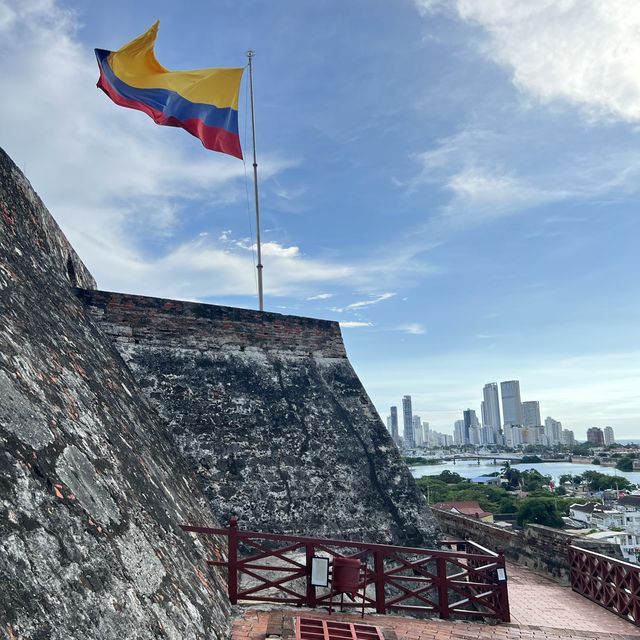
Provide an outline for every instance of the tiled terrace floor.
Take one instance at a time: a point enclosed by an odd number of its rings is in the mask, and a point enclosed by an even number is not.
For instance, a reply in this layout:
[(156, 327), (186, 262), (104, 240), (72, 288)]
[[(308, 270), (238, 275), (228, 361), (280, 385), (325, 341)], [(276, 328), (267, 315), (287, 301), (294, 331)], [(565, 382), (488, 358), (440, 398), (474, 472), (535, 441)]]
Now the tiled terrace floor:
[(557, 628), (574, 629), (585, 631), (614, 633), (640, 637), (640, 627), (635, 626), (571, 590), (569, 587), (562, 587), (551, 579), (520, 566), (508, 565), (509, 579), (508, 588), (512, 623), (527, 625), (543, 625)]
[[(519, 640), (639, 640), (640, 628), (625, 621), (579, 595), (547, 578), (524, 568), (511, 565), (507, 568), (509, 572), (509, 593), (512, 623), (493, 625), (464, 622), (448, 622), (437, 620), (419, 620), (412, 617), (365, 615), (364, 623), (383, 627), (386, 640)], [(275, 619), (289, 621), (296, 616), (315, 618), (329, 617), (326, 611), (301, 609), (261, 610), (257, 607), (243, 609), (243, 615), (234, 622), (232, 640), (265, 640), (270, 618), (272, 626)], [(330, 619), (360, 622), (360, 617), (352, 614), (334, 614)]]

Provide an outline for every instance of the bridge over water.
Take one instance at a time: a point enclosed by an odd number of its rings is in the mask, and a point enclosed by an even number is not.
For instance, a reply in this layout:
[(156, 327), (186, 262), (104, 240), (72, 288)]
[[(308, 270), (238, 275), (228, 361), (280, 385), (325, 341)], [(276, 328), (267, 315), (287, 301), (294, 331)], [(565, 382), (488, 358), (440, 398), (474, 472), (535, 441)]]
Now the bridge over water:
[[(492, 460), (494, 464), (498, 464), (498, 461), (503, 461), (518, 464), (522, 462), (524, 456), (515, 454), (463, 454), (456, 454), (452, 456), (444, 456), (441, 460), (456, 463), (456, 461), (476, 461), (479, 465), (481, 460)], [(539, 463), (550, 462), (562, 462), (566, 460), (540, 458)]]

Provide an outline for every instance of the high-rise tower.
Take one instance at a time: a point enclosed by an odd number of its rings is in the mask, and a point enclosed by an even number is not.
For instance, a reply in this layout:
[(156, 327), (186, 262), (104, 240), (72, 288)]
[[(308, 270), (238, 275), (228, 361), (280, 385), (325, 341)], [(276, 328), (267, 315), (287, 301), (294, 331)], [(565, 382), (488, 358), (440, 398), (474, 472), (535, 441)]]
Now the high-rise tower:
[(492, 442), (500, 442), (499, 435), (502, 425), (500, 412), (498, 386), (496, 382), (484, 384), (483, 393), (482, 414), (482, 421), (483, 427), (489, 427), (494, 436)]
[(464, 427), (463, 436), (463, 444), (480, 444), (479, 431), (479, 422), (477, 418), (475, 410), (468, 409), (463, 411), (463, 423)]
[(398, 417), (398, 411), (397, 406), (390, 406), (390, 429), (392, 437), (397, 446), (399, 443)]
[(545, 420), (544, 426), (545, 434), (549, 437), (551, 445), (559, 444), (562, 440), (562, 423), (559, 421), (553, 419), (552, 417), (548, 416)]
[(615, 444), (615, 440), (614, 433), (612, 427), (608, 426), (607, 425), (604, 429), (604, 442), (605, 446), (607, 446)]
[(504, 426), (523, 426), (523, 412), (520, 391), (519, 380), (500, 382), (501, 389)]
[(522, 403), (523, 417), (523, 426), (528, 427), (537, 427), (542, 425), (539, 402), (537, 401), (526, 401)]
[(591, 444), (598, 446), (602, 446), (605, 444), (603, 431), (598, 427), (592, 427), (587, 430), (587, 441)]
[(412, 405), (411, 396), (409, 395), (405, 395), (402, 400), (403, 412), (403, 431), (404, 443), (406, 448), (415, 448), (415, 441), (413, 427)]
[(413, 415), (412, 422), (413, 420), (413, 425), (414, 441), (416, 446), (420, 447), (424, 445), (422, 429), (422, 423), (420, 415)]

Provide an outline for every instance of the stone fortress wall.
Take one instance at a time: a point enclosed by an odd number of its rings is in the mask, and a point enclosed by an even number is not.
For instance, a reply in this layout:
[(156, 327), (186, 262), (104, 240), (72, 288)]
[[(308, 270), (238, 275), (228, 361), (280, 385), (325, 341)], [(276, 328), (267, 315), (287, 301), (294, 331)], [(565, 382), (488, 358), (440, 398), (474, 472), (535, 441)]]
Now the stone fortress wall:
[(123, 638), (227, 638), (230, 613), (223, 576), (206, 568), (203, 559), (215, 552), (177, 527), (184, 521), (216, 521), (194, 477), (171, 442), (167, 427), (149, 403), (108, 339), (97, 329), (70, 285), (96, 286), (93, 280), (28, 182), (8, 157), (0, 149), (0, 638), (61, 639), (83, 637), (119, 640)]
[(437, 529), (424, 499), (347, 358), (338, 323), (280, 314), (90, 290), (76, 291), (98, 325), (111, 338), (147, 396), (169, 423), (176, 444), (189, 461), (220, 520), (236, 514), (242, 527), (265, 531), (433, 546)]

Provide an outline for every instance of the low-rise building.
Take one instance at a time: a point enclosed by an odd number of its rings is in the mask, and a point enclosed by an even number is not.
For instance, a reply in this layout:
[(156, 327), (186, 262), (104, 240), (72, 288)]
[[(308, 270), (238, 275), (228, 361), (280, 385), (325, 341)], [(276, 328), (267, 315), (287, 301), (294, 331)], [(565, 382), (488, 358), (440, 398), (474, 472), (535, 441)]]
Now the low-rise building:
[(493, 514), (489, 512), (484, 511), (477, 501), (456, 501), (451, 502), (443, 502), (434, 504), (433, 507), (454, 513), (477, 518), (485, 522), (493, 523)]
[(640, 495), (626, 495), (618, 499), (618, 508), (624, 509), (624, 529), (629, 532), (640, 536)]
[(581, 523), (588, 529), (596, 529), (599, 531), (585, 534), (588, 538), (605, 539), (619, 545), (626, 561), (638, 564), (640, 553), (640, 495), (628, 495), (620, 498), (614, 506), (610, 507), (598, 503), (574, 504), (570, 506), (570, 518)]
[(599, 505), (595, 503), (589, 503), (585, 504), (571, 504), (569, 510), (570, 518), (587, 526), (591, 524), (591, 515), (595, 507)]

